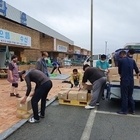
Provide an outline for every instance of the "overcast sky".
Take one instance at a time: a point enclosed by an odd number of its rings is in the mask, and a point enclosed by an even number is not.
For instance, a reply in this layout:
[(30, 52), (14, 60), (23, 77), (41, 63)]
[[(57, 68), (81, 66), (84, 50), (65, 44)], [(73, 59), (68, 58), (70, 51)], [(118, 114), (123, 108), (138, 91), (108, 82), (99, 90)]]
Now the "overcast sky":
[[(91, 11), (91, 0), (34, 0), (6, 0), (4, 1), (21, 11), (25, 12), (28, 15), (34, 18), (47, 26), (51, 28), (70, 39), (74, 41), (74, 44), (81, 47), (81, 48), (85, 48), (90, 50), (90, 45)], [(107, 49), (111, 54), (114, 50), (118, 48), (122, 48), (126, 43), (140, 42), (140, 20), (139, 16), (140, 12), (140, 1), (138, 0), (93, 0), (93, 53), (105, 53), (105, 41), (107, 41)]]

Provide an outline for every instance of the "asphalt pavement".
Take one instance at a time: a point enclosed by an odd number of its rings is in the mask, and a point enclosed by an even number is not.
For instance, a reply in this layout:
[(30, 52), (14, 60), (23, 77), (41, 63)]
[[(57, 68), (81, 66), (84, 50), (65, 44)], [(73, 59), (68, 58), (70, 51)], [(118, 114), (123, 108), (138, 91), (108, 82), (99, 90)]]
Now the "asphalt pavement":
[(95, 107), (97, 108), (92, 110), (87, 110), (83, 107), (73, 106), (63, 105), (59, 105), (57, 100), (54, 102), (46, 108), (46, 117), (43, 119), (41, 119), (40, 123), (33, 124), (27, 123), (29, 122), (26, 123), (6, 139), (7, 140), (130, 140), (134, 139), (135, 140), (139, 140), (140, 138), (140, 103), (136, 103), (136, 115), (119, 115), (115, 112), (120, 109), (121, 103), (120, 101), (116, 100), (112, 101), (102, 100), (99, 107)]

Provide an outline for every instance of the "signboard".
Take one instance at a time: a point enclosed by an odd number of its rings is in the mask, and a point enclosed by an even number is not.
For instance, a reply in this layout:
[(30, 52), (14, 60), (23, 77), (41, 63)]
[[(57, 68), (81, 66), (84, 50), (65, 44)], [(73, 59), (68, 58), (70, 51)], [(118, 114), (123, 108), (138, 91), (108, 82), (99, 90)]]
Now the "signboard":
[(19, 13), (21, 14), (20, 18), (21, 20), (21, 24), (25, 25), (26, 26), (27, 25), (27, 21), (26, 14), (23, 12)]
[(75, 50), (75, 52), (74, 50), (75, 54), (80, 54), (80, 50)]
[(57, 51), (62, 52), (67, 52), (67, 47), (66, 46), (58, 45), (57, 46)]
[(6, 11), (7, 9), (6, 5), (6, 1), (5, 3), (3, 0), (0, 0), (0, 15), (5, 16), (6, 16)]
[(16, 33), (1, 29), (0, 30), (0, 42), (8, 44), (11, 44), (23, 46), (31, 46), (31, 37)]

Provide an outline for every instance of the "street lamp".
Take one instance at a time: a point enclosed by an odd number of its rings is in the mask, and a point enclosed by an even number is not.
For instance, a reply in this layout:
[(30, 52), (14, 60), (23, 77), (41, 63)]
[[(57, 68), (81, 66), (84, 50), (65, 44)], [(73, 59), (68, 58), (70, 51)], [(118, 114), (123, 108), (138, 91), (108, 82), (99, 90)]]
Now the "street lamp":
[(90, 45), (91, 49), (90, 47), (91, 53), (91, 57), (90, 64), (92, 68), (93, 66), (93, 0), (91, 0), (91, 41), (90, 43), (91, 47)]

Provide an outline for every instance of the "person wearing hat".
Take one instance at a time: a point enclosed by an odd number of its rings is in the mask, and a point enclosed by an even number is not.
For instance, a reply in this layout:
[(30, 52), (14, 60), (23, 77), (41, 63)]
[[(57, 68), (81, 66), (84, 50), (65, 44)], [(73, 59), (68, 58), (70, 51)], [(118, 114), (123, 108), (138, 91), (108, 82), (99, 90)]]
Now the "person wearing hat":
[(104, 92), (104, 89), (106, 85), (106, 81), (107, 79), (104, 74), (105, 73), (97, 68), (93, 67), (91, 67), (87, 64), (83, 66), (83, 70), (85, 71), (83, 77), (82, 82), (83, 88), (84, 86), (88, 79), (92, 85), (92, 97), (90, 103), (86, 106), (84, 107), (87, 109), (94, 109), (96, 105), (99, 105), (100, 100)]
[[(20, 79), (21, 81), (25, 80), (27, 86), (27, 90), (25, 95), (21, 101), (21, 104), (24, 104), (31, 91), (31, 82), (34, 82), (36, 85), (34, 92), (34, 95), (33, 93), (31, 101), (33, 112), (33, 118), (30, 118), (29, 121), (30, 123), (34, 123), (39, 122), (40, 117), (42, 118), (46, 117), (45, 116), (45, 113), (46, 99), (49, 92), (52, 87), (52, 82), (49, 77), (48, 77), (42, 72), (36, 69), (31, 69), (27, 71), (22, 71), (20, 74)], [(38, 114), (38, 103), (41, 99), (41, 109), (40, 116)]]

